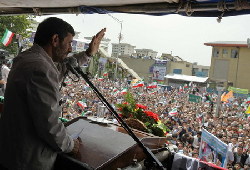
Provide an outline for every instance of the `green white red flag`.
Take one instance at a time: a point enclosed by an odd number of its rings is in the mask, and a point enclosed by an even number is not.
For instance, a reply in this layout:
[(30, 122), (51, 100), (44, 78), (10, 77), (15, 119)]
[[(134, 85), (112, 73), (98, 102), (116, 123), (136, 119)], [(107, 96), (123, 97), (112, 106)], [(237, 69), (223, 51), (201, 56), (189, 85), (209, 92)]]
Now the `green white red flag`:
[(103, 75), (104, 76), (108, 76), (108, 72), (104, 72)]
[(99, 77), (98, 80), (99, 81), (104, 81), (104, 78), (103, 77)]
[(127, 88), (125, 88), (119, 93), (124, 94), (128, 93), (127, 92)]
[(154, 82), (150, 84), (146, 87), (149, 88), (157, 88), (157, 82)]
[(1, 40), (1, 42), (5, 45), (3, 46), (8, 46), (11, 42), (14, 35), (14, 33), (10, 31), (7, 29), (6, 29), (4, 34)]
[(169, 116), (173, 116), (178, 114), (177, 108), (172, 109), (169, 113), (168, 112)]
[(138, 81), (131, 86), (134, 88), (139, 87), (143, 87), (144, 85), (144, 81)]

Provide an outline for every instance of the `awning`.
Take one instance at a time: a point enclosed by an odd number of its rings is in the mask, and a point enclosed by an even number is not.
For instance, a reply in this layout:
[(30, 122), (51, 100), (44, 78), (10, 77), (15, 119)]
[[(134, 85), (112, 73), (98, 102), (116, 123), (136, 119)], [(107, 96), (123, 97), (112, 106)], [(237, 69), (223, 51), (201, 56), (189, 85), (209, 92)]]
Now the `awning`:
[(165, 77), (165, 78), (170, 79), (183, 80), (181, 81), (194, 82), (205, 83), (208, 79), (208, 77), (201, 77), (193, 76), (178, 74), (167, 74)]
[(33, 14), (37, 15), (52, 14), (61, 14), (65, 13), (70, 14), (81, 14), (79, 13), (89, 14), (96, 13), (103, 14), (115, 12), (122, 13), (144, 14), (151, 15), (157, 15), (178, 14), (186, 16), (193, 16), (216, 17), (232, 16), (237, 15), (250, 14), (250, 0), (192, 0), (194, 1), (186, 0), (69, 0), (5, 0), (1, 0), (0, 7), (0, 15), (21, 14)]

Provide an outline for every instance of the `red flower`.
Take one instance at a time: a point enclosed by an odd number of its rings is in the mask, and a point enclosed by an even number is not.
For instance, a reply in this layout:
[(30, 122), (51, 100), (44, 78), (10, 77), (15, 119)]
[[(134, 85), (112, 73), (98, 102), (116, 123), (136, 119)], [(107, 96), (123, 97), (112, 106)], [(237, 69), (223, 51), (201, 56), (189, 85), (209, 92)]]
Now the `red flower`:
[(158, 115), (157, 114), (152, 112), (153, 111), (144, 111), (144, 113), (148, 116), (152, 118), (157, 122), (159, 119)]
[(122, 114), (118, 114), (120, 118), (121, 117), (122, 119), (123, 115)]
[(123, 108), (121, 107), (117, 109), (120, 111), (122, 111)]
[(138, 108), (145, 109), (143, 110), (147, 109), (147, 106), (145, 106), (141, 104), (136, 104), (136, 107)]
[(123, 104), (128, 105), (129, 103), (128, 102), (124, 102)]

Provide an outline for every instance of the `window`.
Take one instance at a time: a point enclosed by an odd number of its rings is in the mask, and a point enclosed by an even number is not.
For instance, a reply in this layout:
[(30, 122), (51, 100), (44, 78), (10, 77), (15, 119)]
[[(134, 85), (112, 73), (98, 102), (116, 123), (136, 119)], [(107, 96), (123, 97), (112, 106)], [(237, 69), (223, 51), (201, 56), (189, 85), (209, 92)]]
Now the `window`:
[(198, 68), (193, 68), (192, 70), (192, 74), (194, 77), (199, 70), (198, 69)]
[(231, 52), (231, 58), (238, 58), (238, 49), (232, 49)]
[(182, 69), (173, 69), (173, 73), (176, 74), (182, 74)]
[(222, 57), (228, 57), (228, 50), (227, 49), (223, 49), (222, 52)]
[(215, 48), (213, 50), (213, 57), (219, 57), (219, 49)]
[(227, 49), (223, 49), (223, 55), (226, 54), (228, 54), (228, 50)]
[(186, 64), (186, 67), (190, 67), (190, 64)]

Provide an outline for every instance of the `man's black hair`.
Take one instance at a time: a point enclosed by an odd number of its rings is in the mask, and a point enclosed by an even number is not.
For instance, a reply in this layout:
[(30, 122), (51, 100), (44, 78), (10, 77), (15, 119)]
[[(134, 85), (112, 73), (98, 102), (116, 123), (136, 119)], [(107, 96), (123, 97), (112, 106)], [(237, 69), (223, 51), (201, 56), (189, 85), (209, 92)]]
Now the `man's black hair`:
[(34, 43), (39, 44), (37, 45), (43, 46), (47, 45), (51, 39), (51, 37), (57, 33), (61, 42), (70, 32), (74, 37), (75, 33), (73, 28), (70, 24), (63, 20), (59, 18), (53, 17), (51, 17), (44, 20), (44, 21), (39, 24), (34, 38)]

